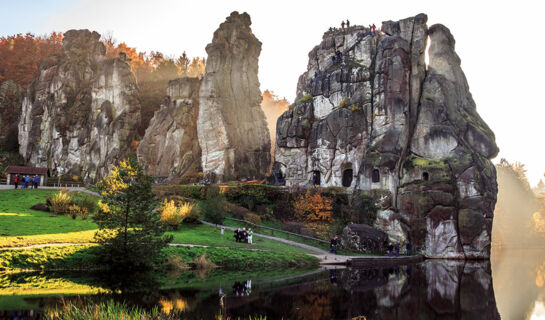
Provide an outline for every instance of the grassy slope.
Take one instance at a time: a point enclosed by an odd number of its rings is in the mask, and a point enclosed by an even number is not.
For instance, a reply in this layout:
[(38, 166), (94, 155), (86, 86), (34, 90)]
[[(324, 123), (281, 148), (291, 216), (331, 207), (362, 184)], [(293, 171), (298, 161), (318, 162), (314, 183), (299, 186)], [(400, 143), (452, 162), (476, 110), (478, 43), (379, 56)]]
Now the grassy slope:
[(74, 220), (70, 217), (66, 216), (59, 216), (48, 212), (44, 212), (30, 209), (31, 206), (39, 202), (45, 202), (46, 196), (56, 192), (52, 190), (41, 189), (35, 190), (29, 189), (25, 190), (20, 189), (16, 190), (6, 190), (0, 191), (0, 247), (17, 246), (23, 246), (35, 244), (50, 243), (72, 242), (77, 243), (88, 242), (93, 238), (94, 232), (97, 228), (96, 224), (91, 221), (78, 219)]
[[(8, 190), (0, 191), (0, 248), (14, 246), (25, 246), (48, 243), (85, 243), (92, 242), (97, 225), (90, 220), (73, 219), (66, 216), (60, 216), (46, 212), (31, 210), (31, 206), (39, 202), (45, 202), (45, 197), (56, 191), (42, 189), (34, 190), (30, 189), (26, 190)], [(254, 245), (235, 242), (231, 232), (227, 232), (222, 237), (218, 230), (212, 227), (204, 225), (182, 225), (179, 231), (168, 233), (174, 236), (174, 243), (194, 244), (221, 247), (262, 249), (282, 252), (303, 253), (311, 253), (310, 251), (271, 240), (254, 237)]]

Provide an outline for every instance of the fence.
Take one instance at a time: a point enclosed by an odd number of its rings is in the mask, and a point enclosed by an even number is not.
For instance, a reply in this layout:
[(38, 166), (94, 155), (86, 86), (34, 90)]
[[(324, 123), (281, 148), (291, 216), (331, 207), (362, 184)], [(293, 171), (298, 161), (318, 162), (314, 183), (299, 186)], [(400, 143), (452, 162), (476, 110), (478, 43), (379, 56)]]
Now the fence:
[(56, 181), (52, 181), (52, 179), (50, 179), (49, 181), (48, 179), (46, 186), (51, 187), (67, 188), (70, 187), (84, 187), (84, 185), (82, 182), (66, 181), (59, 181), (61, 182)]
[(270, 235), (273, 236), (275, 231), (279, 234), (285, 234), (288, 241), (291, 235), (292, 238), (300, 238), (304, 239), (308, 241), (315, 242), (320, 243), (318, 244), (329, 246), (329, 242), (325, 240), (317, 238), (296, 233), (291, 232), (284, 230), (274, 228), (255, 224), (247, 221), (229, 217), (227, 217), (224, 219), (240, 222), (244, 224), (249, 227), (251, 226), (257, 233), (267, 234), (262, 231), (266, 230), (270, 231)]

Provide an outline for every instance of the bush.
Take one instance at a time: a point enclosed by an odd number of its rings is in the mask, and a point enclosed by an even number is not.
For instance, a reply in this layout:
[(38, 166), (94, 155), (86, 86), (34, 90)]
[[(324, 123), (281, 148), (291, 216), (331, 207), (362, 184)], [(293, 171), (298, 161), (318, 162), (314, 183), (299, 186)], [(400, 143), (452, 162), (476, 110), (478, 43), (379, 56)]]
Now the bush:
[(95, 200), (92, 196), (85, 194), (80, 197), (74, 199), (74, 201), (79, 207), (84, 208), (86, 209), (88, 213), (93, 213), (97, 210), (97, 205)]
[(244, 216), (244, 220), (257, 225), (260, 225), (262, 221), (260, 217), (256, 214), (252, 213), (247, 213), (245, 217)]
[(253, 185), (249, 184), (242, 185), (232, 186), (225, 188), (224, 195), (228, 201), (237, 203), (251, 210), (256, 206), (260, 205), (264, 205), (274, 203), (279, 196), (278, 189), (272, 186), (260, 184)]
[(169, 201), (165, 199), (163, 204), (160, 209), (161, 215), (161, 221), (171, 226), (175, 229), (177, 229), (179, 225), (183, 220), (193, 209), (194, 205), (189, 203), (182, 203), (178, 208), (175, 204), (173, 200)]
[(85, 220), (87, 217), (89, 213), (88, 209), (83, 207), (81, 207), (76, 204), (71, 204), (68, 209), (69, 213), (73, 219), (76, 219), (77, 216), (81, 216), (82, 220)]
[(182, 222), (186, 224), (201, 224), (201, 217), (200, 210), (198, 206), (193, 206), (192, 210), (190, 211), (188, 215), (185, 216)]
[(174, 191), (176, 195), (189, 198), (202, 200), (206, 198), (206, 187), (197, 185), (179, 185), (174, 188)]
[(203, 181), (203, 172), (191, 172), (183, 175), (182, 176), (180, 179), (180, 184), (186, 184), (199, 183), (202, 179)]
[(67, 189), (61, 189), (51, 197), (46, 198), (46, 202), (49, 206), (49, 210), (54, 213), (63, 215), (70, 213), (69, 207), (73, 204), (72, 202), (71, 195), (69, 194)]
[(338, 108), (343, 108), (348, 107), (348, 103), (349, 103), (346, 97), (344, 97), (341, 101), (338, 106)]

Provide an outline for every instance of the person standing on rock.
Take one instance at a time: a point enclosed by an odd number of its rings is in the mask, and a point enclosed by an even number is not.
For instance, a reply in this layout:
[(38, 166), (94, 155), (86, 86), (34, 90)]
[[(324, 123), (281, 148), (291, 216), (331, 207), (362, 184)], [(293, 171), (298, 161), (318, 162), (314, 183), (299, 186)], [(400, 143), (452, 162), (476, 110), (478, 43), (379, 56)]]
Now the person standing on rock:
[(350, 22), (347, 18), (346, 22), (346, 26), (348, 30), (350, 27)]
[(375, 35), (376, 29), (376, 27), (374, 23), (372, 26), (372, 31), (373, 35)]
[(19, 179), (19, 175), (17, 175), (19, 174), (15, 175), (14, 180), (14, 184), (16, 190), (18, 187)]
[(341, 24), (341, 25), (343, 32), (345, 28), (345, 24), (344, 19)]

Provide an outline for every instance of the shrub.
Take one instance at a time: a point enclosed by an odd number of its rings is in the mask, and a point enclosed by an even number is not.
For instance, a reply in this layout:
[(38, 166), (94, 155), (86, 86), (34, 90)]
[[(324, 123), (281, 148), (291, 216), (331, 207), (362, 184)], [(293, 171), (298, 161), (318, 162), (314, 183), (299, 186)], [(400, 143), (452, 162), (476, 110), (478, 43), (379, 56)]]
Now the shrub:
[(186, 224), (201, 224), (201, 217), (200, 210), (198, 206), (193, 206), (192, 210), (185, 216), (182, 222)]
[(160, 209), (161, 215), (161, 221), (177, 229), (180, 223), (183, 221), (184, 217), (188, 215), (192, 210), (194, 205), (189, 203), (182, 203), (180, 207), (176, 206), (173, 200), (169, 201), (165, 199), (163, 204)]
[(180, 179), (180, 184), (186, 184), (197, 183), (203, 180), (203, 172), (192, 172), (182, 175), (182, 177)]
[(72, 204), (71, 194), (70, 196), (67, 189), (61, 189), (51, 197), (45, 200), (49, 205), (49, 210), (57, 214), (63, 214), (61, 215), (67, 214), (70, 212), (69, 208)]
[(201, 270), (205, 270), (215, 268), (218, 266), (206, 258), (206, 253), (203, 253), (200, 257), (196, 258), (195, 259), (194, 261), (196, 269)]
[(252, 213), (247, 213), (245, 217), (244, 216), (244, 220), (257, 225), (260, 225), (262, 221), (260, 217), (256, 214)]
[(85, 194), (80, 197), (76, 198), (74, 201), (79, 207), (84, 208), (86, 209), (88, 213), (93, 213), (97, 210), (97, 205), (95, 200), (92, 196)]
[(30, 208), (31, 209), (41, 211), (49, 212), (49, 208), (46, 204), (42, 203), (37, 203)]
[(69, 213), (73, 219), (76, 219), (77, 216), (81, 216), (82, 220), (85, 220), (87, 217), (89, 213), (88, 209), (83, 207), (81, 207), (76, 204), (71, 204), (68, 209)]
[(204, 186), (194, 185), (180, 185), (175, 187), (174, 191), (176, 195), (189, 198), (202, 200), (206, 198), (206, 189)]
[(343, 108), (348, 107), (348, 99), (345, 97), (343, 97), (343, 98), (340, 103), (339, 102), (338, 108)]
[(313, 98), (312, 94), (310, 93), (308, 93), (304, 95), (301, 99), (296, 102), (296, 105), (300, 105), (304, 103), (312, 100)]
[(305, 194), (297, 197), (293, 204), (295, 215), (299, 220), (311, 222), (316, 221), (333, 222), (332, 211), (332, 201), (324, 197), (318, 192), (311, 192), (309, 189)]

